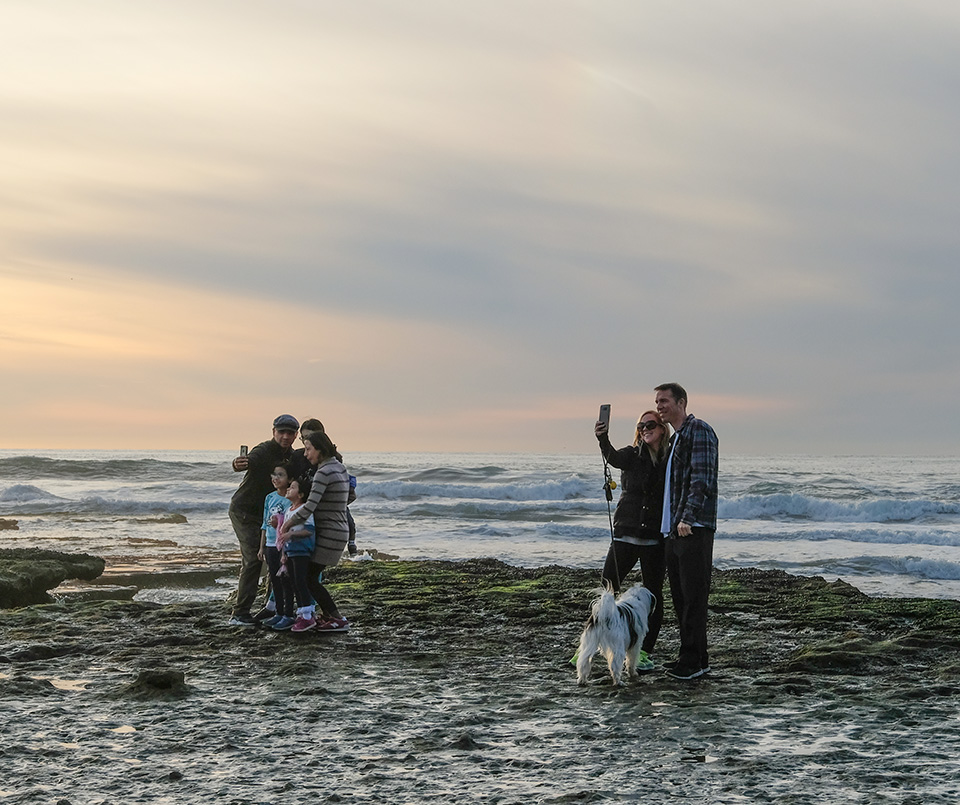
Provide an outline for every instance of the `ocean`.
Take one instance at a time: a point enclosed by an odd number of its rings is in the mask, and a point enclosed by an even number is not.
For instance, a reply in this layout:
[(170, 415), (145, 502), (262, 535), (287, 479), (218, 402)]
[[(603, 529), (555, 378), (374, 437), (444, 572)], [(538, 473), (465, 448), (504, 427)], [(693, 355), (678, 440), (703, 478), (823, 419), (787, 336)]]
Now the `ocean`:
[[(756, 567), (845, 580), (870, 595), (960, 599), (960, 458), (908, 457), (721, 456), (719, 522), (715, 550), (716, 567)], [(2, 450), (0, 454), (0, 518), (18, 520), (19, 530), (0, 530), (5, 547), (37, 547), (104, 556), (111, 572), (157, 570), (158, 584), (141, 589), (138, 599), (160, 601), (226, 598), (236, 581), (221, 569), (239, 560), (236, 542), (227, 514), (228, 502), (241, 477), (230, 470), (231, 451), (28, 451)], [(345, 463), (358, 480), (358, 499), (351, 508), (358, 525), (359, 562), (370, 548), (405, 559), (460, 559), (489, 556), (519, 566), (562, 565), (600, 570), (611, 534), (600, 457), (596, 455), (357, 453), (346, 455)]]

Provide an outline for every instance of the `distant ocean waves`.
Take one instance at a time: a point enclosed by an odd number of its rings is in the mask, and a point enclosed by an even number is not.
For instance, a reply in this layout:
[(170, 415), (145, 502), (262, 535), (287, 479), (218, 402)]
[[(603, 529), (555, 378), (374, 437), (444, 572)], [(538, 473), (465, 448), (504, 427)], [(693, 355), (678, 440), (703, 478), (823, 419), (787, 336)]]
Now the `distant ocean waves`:
[[(717, 565), (777, 567), (793, 572), (843, 578), (872, 593), (960, 596), (960, 460), (939, 458), (721, 457)], [(347, 455), (348, 469), (359, 478), (358, 499), (352, 510), (358, 522), (360, 545), (409, 558), (461, 558), (491, 556), (520, 565), (559, 564), (599, 568), (610, 537), (600, 455), (363, 454)], [(231, 452), (162, 452), (100, 451), (25, 454), (0, 450), (0, 517), (20, 520), (20, 531), (4, 532), (7, 543), (81, 547), (102, 555), (149, 562), (152, 546), (163, 545), (163, 555), (175, 554), (178, 546), (198, 560), (207, 552), (221, 557), (237, 550), (227, 515), (228, 503), (241, 477), (230, 469)]]
[(213, 512), (225, 512), (229, 501), (192, 501), (185, 497), (181, 499), (139, 500), (126, 497), (110, 498), (98, 495), (83, 496), (75, 500), (61, 496), (32, 485), (14, 485), (0, 491), (0, 515), (7, 516), (19, 515), (24, 516), (43, 514), (103, 514), (108, 515)]
[[(115, 480), (123, 482), (135, 479), (142, 481), (154, 480), (163, 482), (175, 478), (200, 481), (208, 480), (211, 470), (218, 465), (203, 461), (174, 461), (152, 457), (120, 458), (116, 452), (96, 451), (68, 451), (56, 456), (4, 455), (14, 451), (0, 451), (0, 478), (61, 479)], [(79, 453), (83, 458), (71, 457)]]
[[(468, 518), (529, 517), (534, 520), (557, 516), (605, 511), (605, 504), (597, 484), (574, 477), (550, 481), (482, 485), (438, 482), (428, 483), (401, 480), (375, 481), (360, 479), (360, 496), (379, 510), (402, 511), (409, 515), (452, 516)], [(878, 541), (895, 541), (900, 533), (906, 540), (917, 541), (921, 532), (929, 533), (931, 529), (890, 529), (886, 526), (960, 524), (960, 503), (925, 499), (906, 500), (889, 498), (849, 503), (794, 494), (777, 494), (766, 496), (751, 495), (729, 498), (720, 495), (719, 518), (727, 523), (720, 531), (729, 532), (729, 521), (781, 523), (784, 533), (799, 527), (808, 538), (817, 538), (807, 524), (826, 523), (852, 525), (883, 524), (883, 534), (876, 530)], [(234, 489), (232, 485), (206, 490), (181, 479), (152, 489), (134, 488), (128, 480), (105, 495), (93, 494), (75, 498), (62, 493), (55, 482), (0, 486), (0, 515), (62, 512), (103, 513), (225, 512)], [(870, 529), (844, 529), (848, 535), (859, 540), (869, 540)]]

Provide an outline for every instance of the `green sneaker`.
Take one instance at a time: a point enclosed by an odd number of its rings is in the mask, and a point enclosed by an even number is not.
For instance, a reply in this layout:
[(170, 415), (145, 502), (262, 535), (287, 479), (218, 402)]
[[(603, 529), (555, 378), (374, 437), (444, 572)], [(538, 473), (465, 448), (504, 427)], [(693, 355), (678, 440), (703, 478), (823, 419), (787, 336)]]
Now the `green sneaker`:
[(651, 671), (655, 669), (655, 663), (645, 651), (641, 650), (639, 651), (637, 658), (635, 669), (639, 672)]

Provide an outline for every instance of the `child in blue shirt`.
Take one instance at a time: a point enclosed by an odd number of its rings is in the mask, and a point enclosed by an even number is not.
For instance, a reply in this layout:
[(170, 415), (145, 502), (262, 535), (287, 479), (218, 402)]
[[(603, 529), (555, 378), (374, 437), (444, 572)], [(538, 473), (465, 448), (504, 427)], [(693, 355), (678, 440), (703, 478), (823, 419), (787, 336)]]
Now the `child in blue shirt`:
[(291, 479), (291, 469), (288, 462), (280, 462), (272, 469), (271, 480), (275, 490), (266, 496), (265, 501), (258, 558), (267, 563), (270, 585), (272, 592), (261, 611), (253, 618), (260, 623), (276, 614), (278, 610), (276, 603), (276, 576), (281, 564), (280, 553), (276, 546), (277, 528), (286, 512), (290, 509), (291, 504), (286, 495)]
[[(280, 538), (277, 543), (281, 553), (282, 566), (277, 575), (277, 603), (278, 615), (273, 619), (264, 622), (265, 626), (278, 630), (288, 629), (297, 633), (315, 628), (317, 622), (315, 616), (315, 603), (309, 591), (308, 582), (309, 564), (315, 548), (316, 528), (312, 514), (304, 523), (295, 527), (288, 532), (286, 539)], [(291, 481), (286, 491), (286, 497), (291, 507), (285, 515), (293, 514), (304, 504), (310, 493), (312, 484), (308, 477)], [(294, 599), (297, 607), (297, 619), (293, 619)]]

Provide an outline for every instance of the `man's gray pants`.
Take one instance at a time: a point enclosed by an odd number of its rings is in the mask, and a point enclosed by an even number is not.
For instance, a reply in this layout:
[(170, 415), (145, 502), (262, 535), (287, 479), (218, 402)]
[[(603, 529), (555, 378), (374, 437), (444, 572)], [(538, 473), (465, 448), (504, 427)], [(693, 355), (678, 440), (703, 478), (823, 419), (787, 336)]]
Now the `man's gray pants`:
[(262, 522), (260, 517), (241, 512), (237, 512), (231, 509), (229, 515), (240, 546), (241, 556), (241, 567), (239, 577), (236, 602), (233, 609), (233, 615), (249, 614), (257, 594), (263, 563), (258, 557), (260, 543)]

